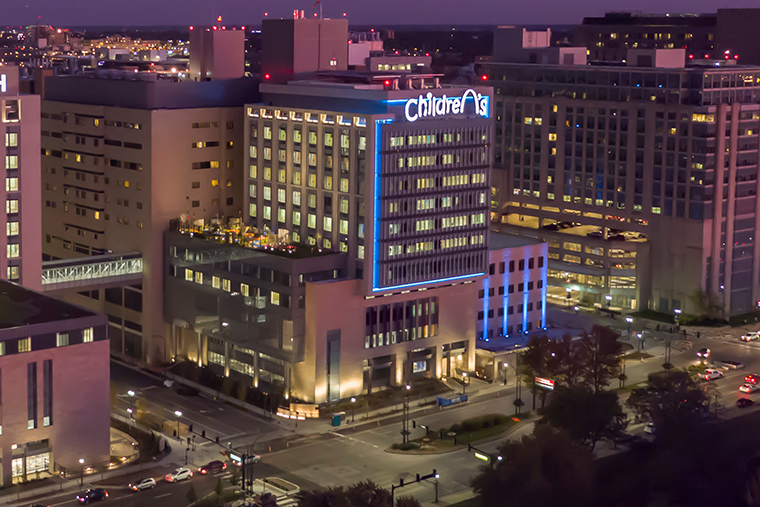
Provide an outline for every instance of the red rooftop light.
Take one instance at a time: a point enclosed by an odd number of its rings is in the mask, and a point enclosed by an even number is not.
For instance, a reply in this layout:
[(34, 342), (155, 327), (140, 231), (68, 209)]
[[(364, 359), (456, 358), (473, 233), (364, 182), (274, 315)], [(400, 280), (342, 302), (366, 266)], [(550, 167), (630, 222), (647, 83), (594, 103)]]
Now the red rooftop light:
[(343, 14), (343, 17), (346, 17), (347, 15), (347, 14), (345, 11)]
[(385, 86), (390, 86), (391, 82), (390, 80), (385, 80), (384, 83)]
[(482, 75), (481, 78), (481, 80), (486, 81), (488, 78), (488, 76), (486, 75)]
[(693, 59), (694, 57), (693, 53), (692, 55), (691, 53), (689, 56), (689, 59)]
[(269, 80), (271, 76), (269, 75), (271, 74), (266, 73), (264, 76), (265, 80)]
[(193, 31), (191, 30), (194, 30), (194, 26), (190, 26), (189, 29), (189, 30)]

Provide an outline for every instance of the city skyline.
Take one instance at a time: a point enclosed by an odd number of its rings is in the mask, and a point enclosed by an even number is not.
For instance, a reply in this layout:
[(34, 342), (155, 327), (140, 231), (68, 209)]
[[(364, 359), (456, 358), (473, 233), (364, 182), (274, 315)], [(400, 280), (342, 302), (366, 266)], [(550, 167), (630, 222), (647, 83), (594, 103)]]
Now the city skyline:
[[(80, 3), (81, 9), (74, 11), (68, 5), (47, 0), (15, 4), (6, 7), (4, 19), (6, 26), (33, 24), (38, 21), (45, 24), (78, 26), (97, 25), (113, 26), (113, 20), (118, 18), (122, 25), (151, 26), (159, 25), (210, 24), (219, 16), (236, 24), (259, 24), (264, 17), (272, 19), (291, 17), (294, 9), (304, 10), (307, 17), (318, 15), (321, 7), (324, 18), (340, 18), (345, 13), (351, 24), (472, 25), (524, 24), (544, 25), (580, 23), (585, 16), (604, 16), (610, 5), (600, 0), (593, 0), (580, 5), (567, 3), (560, 0), (546, 0), (540, 10), (531, 3), (508, 5), (492, 0), (477, 0), (468, 4), (468, 8), (460, 12), (455, 8), (442, 10), (436, 0), (417, 0), (411, 3), (400, 0), (388, 0), (384, 2), (359, 6), (348, 0), (328, 0), (315, 7), (312, 0), (284, 4), (268, 0), (253, 8), (238, 0), (212, 5), (196, 0), (185, 2), (166, 0), (160, 3), (141, 0), (134, 2), (128, 12), (114, 6), (109, 10), (93, 0), (86, 0)], [(657, 2), (653, 0), (635, 2), (627, 1), (615, 5), (615, 11), (650, 13), (709, 13), (721, 8), (750, 8), (757, 5), (749, 0), (741, 0), (729, 3), (711, 0)]]

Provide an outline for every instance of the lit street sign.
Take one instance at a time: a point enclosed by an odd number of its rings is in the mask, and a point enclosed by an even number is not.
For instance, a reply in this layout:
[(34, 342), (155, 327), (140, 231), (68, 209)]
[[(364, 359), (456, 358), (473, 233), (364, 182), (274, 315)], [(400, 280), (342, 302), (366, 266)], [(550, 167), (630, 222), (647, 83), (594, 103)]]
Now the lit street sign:
[(539, 377), (535, 377), (535, 382), (538, 387), (549, 390), (554, 390), (555, 381), (553, 380)]

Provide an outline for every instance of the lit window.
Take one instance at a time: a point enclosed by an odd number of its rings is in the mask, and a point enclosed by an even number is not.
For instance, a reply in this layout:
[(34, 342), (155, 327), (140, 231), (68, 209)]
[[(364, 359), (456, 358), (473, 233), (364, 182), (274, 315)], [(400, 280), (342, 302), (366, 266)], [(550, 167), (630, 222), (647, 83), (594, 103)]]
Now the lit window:
[(18, 178), (14, 177), (10, 178), (6, 178), (6, 191), (9, 192), (14, 192), (19, 190), (18, 185)]
[(84, 343), (93, 342), (94, 337), (93, 328), (87, 328), (83, 330), (83, 341)]
[(217, 276), (212, 276), (212, 287), (216, 289), (219, 289), (221, 285), (220, 278)]
[(56, 345), (57, 347), (68, 346), (69, 344), (69, 335), (66, 333), (57, 333), (56, 336)]
[(18, 167), (18, 156), (12, 155), (14, 156), (7, 156), (5, 157), (6, 161), (6, 169), (17, 169)]
[(8, 245), (7, 246), (7, 258), (18, 258), (20, 254), (20, 245), (16, 244), (10, 244)]
[(19, 234), (19, 223), (17, 222), (8, 222), (7, 225), (7, 236), (14, 236)]
[(278, 292), (272, 291), (270, 294), (270, 300), (271, 304), (280, 306), (280, 295)]
[(230, 280), (226, 279), (223, 279), (222, 282), (222, 287), (224, 291), (229, 292), (231, 291), (231, 287)]
[(329, 232), (333, 231), (332, 230), (332, 217), (324, 217), (324, 231)]
[(192, 281), (193, 279), (193, 270), (189, 269), (185, 269), (185, 280), (188, 281)]
[(241, 288), (240, 291), (243, 296), (248, 297), (249, 295), (249, 286), (246, 284), (241, 284)]
[(18, 352), (27, 352), (31, 351), (31, 338), (22, 338), (24, 339), (19, 339), (18, 344)]
[(308, 220), (307, 225), (309, 228), (316, 228), (316, 215), (312, 214), (309, 214), (308, 216)]
[(196, 272), (195, 275), (195, 282), (198, 284), (203, 284), (203, 273), (201, 272)]
[(264, 210), (263, 217), (265, 220), (270, 220), (271, 218), (271, 207), (269, 206), (264, 206)]
[(5, 138), (5, 143), (6, 147), (14, 147), (18, 146), (18, 134), (16, 133), (6, 133)]

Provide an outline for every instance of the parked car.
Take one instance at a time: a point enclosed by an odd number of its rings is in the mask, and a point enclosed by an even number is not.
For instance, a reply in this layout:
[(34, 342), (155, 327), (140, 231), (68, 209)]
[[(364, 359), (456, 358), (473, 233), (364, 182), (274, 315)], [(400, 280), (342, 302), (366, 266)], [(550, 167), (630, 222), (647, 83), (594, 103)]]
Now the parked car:
[(647, 422), (644, 429), (645, 432), (650, 434), (654, 434), (656, 430), (655, 426), (653, 422)]
[(135, 491), (140, 491), (144, 489), (148, 489), (156, 487), (156, 481), (152, 478), (142, 478), (132, 483), (129, 484), (129, 488)]
[(166, 474), (165, 479), (168, 482), (178, 482), (182, 480), (190, 479), (194, 473), (190, 469), (185, 467), (181, 467), (168, 474)]
[(103, 501), (109, 496), (108, 491), (102, 488), (95, 488), (91, 489), (88, 489), (80, 495), (76, 496), (77, 501), (81, 504), (88, 504), (94, 501)]
[(760, 338), (760, 332), (749, 332), (749, 333), (742, 335), (740, 338), (741, 341), (745, 341), (747, 342), (757, 340)]
[(697, 352), (697, 356), (704, 359), (710, 357), (711, 352), (709, 348), (702, 348)]
[(208, 463), (199, 468), (198, 467), (198, 472), (204, 475), (217, 470), (223, 470), (227, 468), (227, 464), (219, 460), (215, 460)]
[(760, 389), (756, 384), (755, 384), (746, 383), (738, 387), (740, 392), (748, 393), (752, 393)]
[(51, 506), (40, 504), (32, 504), (28, 507), (49, 507)]
[(721, 359), (720, 364), (730, 369), (739, 369), (744, 368), (744, 364), (740, 362), (731, 360), (722, 360)]
[(744, 380), (746, 383), (755, 384), (760, 383), (760, 375), (752, 373), (745, 376)]
[(754, 404), (753, 400), (746, 398), (741, 398), (737, 400), (736, 404), (738, 408), (746, 408), (751, 406)]
[[(259, 463), (261, 459), (261, 455), (249, 455), (246, 459), (246, 465)], [(237, 458), (234, 462), (235, 465), (240, 466), (242, 465), (242, 460)]]
[(699, 377), (703, 379), (704, 380), (712, 380), (717, 379), (723, 377), (723, 372), (713, 369), (706, 369), (705, 371), (699, 374)]

